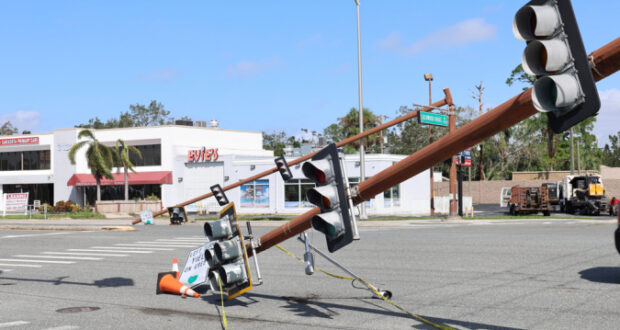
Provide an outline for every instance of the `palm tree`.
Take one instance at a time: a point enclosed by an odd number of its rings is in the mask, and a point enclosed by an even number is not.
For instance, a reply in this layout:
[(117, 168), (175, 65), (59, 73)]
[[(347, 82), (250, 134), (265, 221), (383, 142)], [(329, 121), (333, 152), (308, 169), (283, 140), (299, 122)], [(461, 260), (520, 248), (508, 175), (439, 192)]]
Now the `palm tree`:
[(96, 180), (97, 194), (97, 201), (100, 201), (101, 197), (100, 183), (102, 178), (105, 177), (109, 179), (113, 179), (111, 172), (117, 157), (112, 148), (105, 146), (98, 141), (90, 130), (86, 129), (79, 132), (78, 136), (78, 140), (82, 138), (87, 138), (88, 140), (78, 142), (72, 146), (69, 152), (70, 163), (75, 165), (75, 153), (84, 146), (88, 145), (86, 152), (86, 156), (89, 167)]
[(128, 200), (128, 169), (135, 173), (137, 172), (134, 168), (135, 165), (130, 161), (129, 152), (131, 151), (136, 154), (140, 158), (142, 158), (141, 152), (135, 147), (130, 145), (127, 145), (122, 139), (118, 139), (116, 143), (116, 149), (118, 157), (120, 162), (123, 167), (124, 173), (124, 194), (125, 200)]

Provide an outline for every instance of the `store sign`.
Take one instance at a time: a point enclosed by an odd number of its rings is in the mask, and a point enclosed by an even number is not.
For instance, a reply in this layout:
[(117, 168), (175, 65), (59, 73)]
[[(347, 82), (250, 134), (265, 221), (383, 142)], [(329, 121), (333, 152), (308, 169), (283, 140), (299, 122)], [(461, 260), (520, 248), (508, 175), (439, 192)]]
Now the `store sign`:
[(2, 196), (4, 208), (3, 209), (3, 215), (6, 215), (6, 212), (25, 212), (27, 209), (29, 193), (27, 192), (25, 193), (6, 193)]
[(18, 145), (27, 144), (39, 144), (39, 137), (22, 137), (18, 138), (10, 138), (0, 139), (0, 146)]
[(218, 159), (218, 149), (216, 148), (207, 149), (206, 147), (201, 148), (203, 149), (193, 150), (189, 150), (188, 153), (188, 162), (205, 162), (214, 161)]

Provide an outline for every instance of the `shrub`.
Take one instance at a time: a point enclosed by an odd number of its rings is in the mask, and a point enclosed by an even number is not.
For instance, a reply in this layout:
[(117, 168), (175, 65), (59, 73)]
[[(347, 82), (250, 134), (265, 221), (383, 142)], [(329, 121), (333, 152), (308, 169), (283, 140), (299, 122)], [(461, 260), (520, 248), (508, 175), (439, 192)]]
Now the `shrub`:
[(47, 206), (47, 210), (48, 212), (52, 212), (54, 211), (53, 206), (47, 203), (42, 204), (39, 208), (39, 212), (43, 213), (45, 210), (45, 206)]
[(145, 200), (150, 201), (156, 201), (160, 200), (159, 197), (154, 194), (152, 194), (150, 195), (145, 198)]

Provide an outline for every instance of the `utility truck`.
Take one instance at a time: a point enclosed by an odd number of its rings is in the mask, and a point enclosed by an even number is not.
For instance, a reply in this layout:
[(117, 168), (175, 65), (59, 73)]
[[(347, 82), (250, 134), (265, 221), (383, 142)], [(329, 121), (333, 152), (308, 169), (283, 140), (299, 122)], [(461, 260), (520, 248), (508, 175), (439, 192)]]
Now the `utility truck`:
[(564, 178), (560, 186), (560, 211), (571, 214), (592, 215), (601, 215), (606, 214), (613, 215), (614, 212), (612, 207), (610, 207), (607, 197), (605, 195), (605, 191), (601, 176), (598, 174), (591, 174), (587, 173), (583, 175), (569, 175)]

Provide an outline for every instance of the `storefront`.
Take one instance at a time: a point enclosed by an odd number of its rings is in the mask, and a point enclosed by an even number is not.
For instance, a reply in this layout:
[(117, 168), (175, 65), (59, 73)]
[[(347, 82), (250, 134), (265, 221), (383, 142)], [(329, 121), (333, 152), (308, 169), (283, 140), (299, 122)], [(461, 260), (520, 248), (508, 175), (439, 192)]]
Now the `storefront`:
[[(262, 133), (209, 127), (198, 127), (174, 125), (149, 127), (93, 130), (97, 140), (109, 146), (114, 146), (119, 138), (140, 150), (142, 157), (130, 154), (137, 173), (129, 172), (129, 199), (159, 198), (164, 206), (177, 204), (210, 192), (209, 187), (217, 183), (224, 187), (274, 167), (273, 152), (262, 148)], [(71, 164), (68, 155), (71, 146), (78, 142), (80, 128), (56, 129), (48, 134), (24, 135), (0, 139), (0, 193), (29, 192), (29, 202), (53, 203), (69, 200), (81, 205), (93, 205), (96, 198), (95, 179), (87, 165), (84, 146), (76, 155), (76, 165)], [(299, 214), (311, 209), (305, 197), (305, 192), (314, 185), (304, 178), (299, 165), (291, 168), (294, 178), (285, 183), (279, 175), (274, 174), (240, 186), (227, 192), (228, 198), (237, 205), (238, 214)], [(366, 203), (369, 214), (404, 215), (429, 214), (429, 175), (426, 171), (376, 196)], [(102, 200), (124, 200), (124, 174), (122, 169), (113, 169), (113, 179), (101, 179)], [(400, 155), (368, 154), (366, 158), (366, 176), (372, 176), (405, 157)], [(359, 155), (348, 155), (344, 160), (350, 186), (359, 183)], [(187, 205), (188, 212), (217, 212), (219, 207), (213, 198)]]

